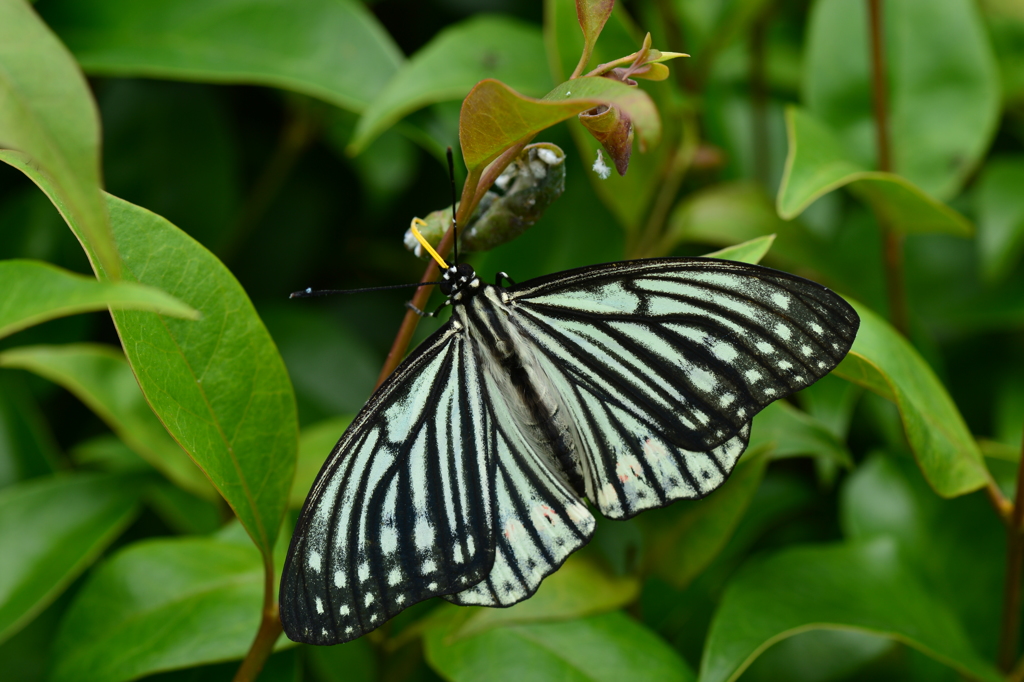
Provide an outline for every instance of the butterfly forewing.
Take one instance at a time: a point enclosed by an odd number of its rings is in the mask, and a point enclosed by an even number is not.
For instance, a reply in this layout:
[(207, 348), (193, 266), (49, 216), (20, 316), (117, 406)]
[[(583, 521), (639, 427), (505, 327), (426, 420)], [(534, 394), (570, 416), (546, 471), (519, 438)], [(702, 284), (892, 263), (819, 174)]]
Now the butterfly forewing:
[(609, 518), (627, 518), (644, 509), (666, 504), (675, 499), (701, 497), (722, 484), (746, 445), (750, 420), (765, 405), (807, 386), (829, 372), (847, 353), (860, 323), (852, 308), (836, 294), (810, 281), (757, 266), (704, 259), (661, 259), (594, 266), (522, 283), (511, 291), (516, 318), (575, 423), (581, 444), (588, 495)]
[(422, 345), (385, 384), (352, 423), (320, 473), (300, 516), (283, 574), (280, 599), (282, 621), (290, 639), (319, 645), (351, 640), (375, 628), (408, 606), (431, 597), (451, 593), (482, 581), (491, 571), (494, 560), (493, 482), (496, 467), (482, 422), (485, 417), (480, 373), (462, 337), (448, 326)]

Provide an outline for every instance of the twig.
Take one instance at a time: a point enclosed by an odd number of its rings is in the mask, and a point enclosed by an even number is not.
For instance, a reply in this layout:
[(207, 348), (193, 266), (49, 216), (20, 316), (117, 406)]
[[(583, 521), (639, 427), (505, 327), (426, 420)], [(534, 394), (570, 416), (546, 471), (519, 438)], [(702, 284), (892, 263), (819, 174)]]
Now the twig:
[[(891, 148), (889, 132), (886, 77), (887, 69), (885, 58), (881, 0), (868, 0), (869, 20), (871, 39), (873, 107), (876, 132), (877, 162), (879, 170), (892, 173)], [(903, 236), (895, 231), (892, 226), (877, 216), (883, 233), (885, 267), (890, 316), (895, 328), (905, 336), (909, 336), (909, 325), (903, 267)]]
[(765, 74), (767, 28), (769, 24), (768, 12), (762, 11), (753, 23), (750, 35), (750, 53), (749, 72), (751, 105), (752, 141), (755, 178), (768, 190), (770, 182), (769, 133), (767, 114), (768, 91)]
[(304, 106), (293, 110), (282, 129), (275, 149), (249, 194), (247, 199), (224, 244), (218, 251), (221, 260), (229, 261), (236, 255), (252, 231), (260, 222), (281, 190), (303, 152), (315, 138), (316, 126), (308, 110)]
[(1024, 442), (1022, 442), (1022, 457), (1018, 467), (1016, 493), (1007, 530), (1007, 556), (1004, 586), (1003, 611), (1000, 635), (999, 658), (1000, 667), (1009, 673), (1017, 654), (1017, 646), (1020, 626), (1021, 574), (1024, 567), (1024, 545), (1022, 535), (1024, 528), (1024, 455)]
[[(458, 225), (467, 226), (469, 220), (486, 191), (529, 142), (527, 139), (505, 151), (476, 178), (472, 173), (466, 180), (456, 217)], [(375, 389), (379, 387), (396, 368), (404, 356), (421, 317), (411, 310), (407, 310), (378, 378)], [(433, 287), (426, 286), (418, 288), (411, 301), (411, 305), (421, 310), (425, 308)], [(446, 257), (454, 243), (453, 229), (449, 226), (436, 250), (442, 257)], [(435, 281), (437, 274), (435, 262), (428, 263), (420, 282)]]
[(275, 598), (274, 587), (274, 570), (272, 557), (268, 556), (264, 560), (265, 579), (264, 584), (264, 603), (261, 624), (251, 647), (234, 677), (234, 682), (253, 682), (258, 676), (272, 652), (275, 644), (283, 629), (280, 619), (278, 603)]

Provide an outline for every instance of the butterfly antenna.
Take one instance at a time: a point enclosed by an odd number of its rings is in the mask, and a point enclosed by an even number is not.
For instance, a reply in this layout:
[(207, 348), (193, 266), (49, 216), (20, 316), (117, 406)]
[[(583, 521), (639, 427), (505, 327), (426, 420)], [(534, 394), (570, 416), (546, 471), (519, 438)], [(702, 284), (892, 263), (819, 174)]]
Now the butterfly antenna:
[(459, 264), (458, 251), (458, 239), (456, 209), (456, 201), (457, 197), (454, 170), (454, 164), (452, 148), (449, 146), (446, 153), (447, 157), (450, 180), (452, 197), (452, 218), (454, 265)]
[(371, 292), (417, 287), (439, 284), (442, 282), (425, 282), (362, 288), (342, 290), (315, 290), (311, 288), (291, 293), (288, 298), (304, 298), (315, 297), (338, 294), (349, 294)]

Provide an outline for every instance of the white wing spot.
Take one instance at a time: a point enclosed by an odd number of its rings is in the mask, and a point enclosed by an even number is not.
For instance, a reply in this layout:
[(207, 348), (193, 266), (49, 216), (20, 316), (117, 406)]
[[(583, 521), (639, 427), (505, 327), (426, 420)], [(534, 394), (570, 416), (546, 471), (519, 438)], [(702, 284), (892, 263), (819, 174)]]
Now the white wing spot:
[(768, 387), (764, 389), (764, 393), (767, 395), (772, 396), (770, 395), (775, 395), (776, 391), (776, 389)]
[(358, 576), (360, 581), (364, 581), (368, 579), (370, 572), (368, 563), (365, 562), (359, 566), (358, 571)]
[(453, 559), (455, 563), (463, 563), (464, 560), (461, 546), (457, 541), (453, 547)]
[(426, 574), (432, 573), (436, 570), (436, 566), (435, 562), (431, 559), (423, 563), (421, 567), (421, 573)]
[(772, 299), (775, 304), (784, 309), (788, 309), (790, 302), (790, 298), (782, 293), (777, 292), (772, 295)]
[(374, 613), (375, 614), (372, 614), (370, 619), (371, 623), (374, 622), (376, 622), (378, 619), (378, 614)]
[(402, 578), (400, 569), (396, 567), (392, 569), (389, 573), (388, 578), (388, 584), (392, 586), (396, 585), (401, 582)]
[(811, 328), (815, 333), (819, 334), (823, 334), (824, 332), (823, 328), (819, 325), (816, 323), (812, 323)]
[(434, 530), (430, 523), (425, 519), (421, 519), (417, 524), (414, 531), (414, 535), (415, 543), (418, 549), (426, 549), (432, 545), (434, 538)]
[(315, 570), (318, 574), (321, 570), (322, 560), (320, 553), (316, 551), (312, 551), (309, 556), (308, 564), (311, 569)]
[(721, 406), (725, 407), (733, 403), (736, 398), (735, 394), (727, 393), (722, 395), (719, 402)]
[(827, 367), (827, 363), (823, 361), (819, 361), (818, 363), (818, 367), (823, 369)]
[(791, 337), (792, 333), (790, 329), (785, 325), (780, 323), (776, 325), (775, 331), (778, 336), (785, 340), (787, 340)]
[(350, 626), (346, 628), (345, 633), (347, 634), (351, 634), (354, 630), (354, 628)]
[(792, 368), (793, 366), (790, 362), (786, 361), (780, 361), (778, 364), (779, 367), (784, 370), (788, 370)]
[(808, 345), (805, 345), (801, 346), (801, 351), (804, 355), (809, 356), (812, 354), (812, 348)]
[(324, 613), (324, 609), (322, 600), (320, 597), (316, 597), (315, 602), (315, 606), (317, 613), (322, 615)]
[(757, 349), (761, 352), (765, 354), (772, 354), (775, 352), (775, 348), (772, 344), (762, 341), (756, 344)]
[(329, 634), (326, 628), (322, 628), (322, 636), (327, 637)]
[(724, 342), (717, 342), (711, 349), (714, 354), (721, 359), (727, 362), (730, 362), (738, 356), (738, 353), (732, 345)]
[(339, 613), (341, 616), (345, 616), (349, 615), (350, 611), (348, 605), (342, 605), (339, 609)]
[(395, 551), (397, 547), (397, 533), (395, 529), (390, 527), (387, 527), (382, 530), (380, 539), (381, 547), (385, 554), (389, 554)]
[(437, 589), (437, 584), (436, 582), (432, 582), (428, 584), (428, 588), (429, 590), (433, 590)]
[(374, 600), (374, 595), (371, 593), (367, 593), (365, 596), (364, 603), (364, 607), (369, 607), (369, 606)]
[(762, 378), (762, 374), (758, 371), (753, 369), (749, 369), (745, 374), (746, 379), (752, 383), (754, 383), (758, 381)]
[(400, 604), (404, 603), (405, 599), (406, 598), (404, 594), (401, 594), (396, 597), (396, 603)]

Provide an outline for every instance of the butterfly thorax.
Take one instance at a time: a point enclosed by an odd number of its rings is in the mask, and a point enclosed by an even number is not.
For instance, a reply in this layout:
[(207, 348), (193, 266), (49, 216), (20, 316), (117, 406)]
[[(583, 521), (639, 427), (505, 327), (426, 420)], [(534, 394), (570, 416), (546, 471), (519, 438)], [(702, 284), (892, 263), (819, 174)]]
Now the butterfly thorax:
[(456, 292), (450, 299), (454, 305), (453, 318), (465, 330), (472, 349), (503, 395), (504, 401), (516, 414), (517, 422), (526, 426), (523, 435), (536, 446), (536, 451), (550, 461), (553, 469), (581, 496), (585, 495), (577, 437), (557, 394), (529, 344), (523, 337), (511, 309), (508, 291), (500, 286), (482, 284), (476, 279), (477, 284)]

